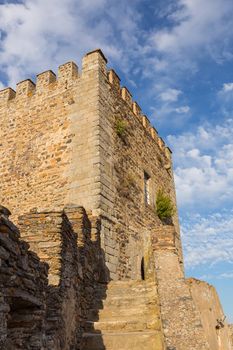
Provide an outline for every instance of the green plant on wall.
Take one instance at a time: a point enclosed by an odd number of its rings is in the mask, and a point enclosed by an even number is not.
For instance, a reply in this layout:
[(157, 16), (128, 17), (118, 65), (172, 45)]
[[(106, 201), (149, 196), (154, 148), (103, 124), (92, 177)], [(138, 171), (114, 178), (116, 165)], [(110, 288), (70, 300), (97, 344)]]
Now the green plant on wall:
[(160, 189), (157, 194), (156, 201), (156, 211), (158, 216), (162, 221), (166, 221), (167, 219), (171, 219), (175, 212), (175, 208), (173, 203), (171, 199), (168, 195), (166, 195), (162, 189)]
[(124, 137), (126, 133), (127, 127), (127, 122), (121, 119), (117, 119), (115, 123), (115, 128), (116, 132), (119, 137)]

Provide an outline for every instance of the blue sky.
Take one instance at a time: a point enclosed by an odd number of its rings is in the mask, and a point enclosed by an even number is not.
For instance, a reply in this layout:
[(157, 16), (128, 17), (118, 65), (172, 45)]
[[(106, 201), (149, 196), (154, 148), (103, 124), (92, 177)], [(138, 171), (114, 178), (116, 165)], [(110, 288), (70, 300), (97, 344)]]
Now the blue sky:
[(126, 85), (173, 151), (175, 177), (186, 264), (186, 274), (205, 279), (217, 287), (228, 319), (233, 323), (233, 307), (231, 299), (233, 288), (233, 98), (233, 0), (136, 0), (132, 1), (116, 0), (24, 0), (20, 1), (0, 1), (0, 87), (8, 85), (14, 87), (16, 82), (29, 77), (34, 79), (35, 74), (50, 68), (57, 72), (57, 66), (72, 59), (80, 65), (81, 58), (85, 53), (98, 47), (102, 48), (109, 61), (109, 67), (114, 67), (122, 79), (122, 84)]

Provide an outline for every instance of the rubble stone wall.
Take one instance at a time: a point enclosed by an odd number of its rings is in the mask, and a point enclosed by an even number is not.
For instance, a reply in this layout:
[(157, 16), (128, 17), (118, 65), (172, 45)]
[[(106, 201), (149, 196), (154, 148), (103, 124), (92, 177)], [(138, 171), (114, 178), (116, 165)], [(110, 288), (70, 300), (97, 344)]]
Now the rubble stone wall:
[(48, 265), (41, 262), (36, 254), (29, 250), (29, 244), (19, 239), (19, 231), (5, 216), (0, 214), (0, 321), (0, 348), (5, 350), (30, 349), (44, 349), (45, 343), (45, 333), (46, 298)]
[[(102, 226), (102, 246), (106, 253), (107, 265), (113, 279), (122, 279), (126, 278), (141, 279), (141, 267), (143, 259), (147, 259), (149, 246), (151, 228), (162, 224), (156, 213), (155, 203), (158, 190), (162, 188), (171, 198), (176, 206), (175, 190), (172, 169), (171, 153), (150, 123), (147, 117), (143, 115), (137, 103), (133, 101), (130, 92), (124, 87), (120, 88), (120, 79), (114, 71), (110, 69), (107, 76), (104, 71), (100, 77), (100, 121), (101, 129), (100, 138), (101, 178), (102, 182), (100, 204), (101, 213), (106, 219)], [(173, 218), (177, 230), (176, 243), (180, 256), (180, 260), (182, 263), (182, 256), (177, 211)], [(149, 177), (148, 185), (149, 197), (149, 204), (145, 200), (145, 172)]]
[(188, 284), (189, 284), (192, 296), (195, 302), (195, 304), (201, 316), (201, 321), (203, 325), (206, 336), (210, 345), (210, 350), (227, 350), (232, 349), (231, 339), (230, 338), (230, 331), (216, 291), (214, 287), (205, 282), (194, 279), (188, 279)]
[(100, 53), (84, 56), (81, 75), (78, 71), (78, 67), (73, 62), (69, 62), (59, 67), (57, 78), (52, 71), (47, 71), (38, 75), (36, 85), (28, 79), (17, 84), (16, 92), (10, 88), (0, 91), (0, 118), (1, 122), (0, 135), (0, 156), (1, 160), (0, 167), (1, 178), (0, 189), (0, 202), (12, 211), (14, 221), (17, 222), (18, 216), (28, 212), (35, 207), (40, 211), (62, 210), (66, 205), (71, 203), (84, 206), (87, 210), (99, 208), (100, 184), (100, 159), (98, 146), (99, 130), (99, 72), (102, 68), (102, 61), (106, 62)]
[[(0, 289), (0, 312), (1, 316), (0, 331), (1, 349), (9, 350), (26, 349), (45, 349), (68, 350), (72, 348), (82, 349), (82, 336), (88, 311), (93, 304), (95, 284), (107, 273), (100, 247), (100, 235), (99, 218), (89, 216), (82, 207), (77, 208), (73, 207), (60, 212), (50, 212), (42, 213), (34, 212), (21, 216), (19, 220), (22, 240), (20, 239), (18, 229), (4, 216), (0, 216), (0, 256), (1, 260)], [(28, 250), (29, 246), (28, 241), (36, 253)]]

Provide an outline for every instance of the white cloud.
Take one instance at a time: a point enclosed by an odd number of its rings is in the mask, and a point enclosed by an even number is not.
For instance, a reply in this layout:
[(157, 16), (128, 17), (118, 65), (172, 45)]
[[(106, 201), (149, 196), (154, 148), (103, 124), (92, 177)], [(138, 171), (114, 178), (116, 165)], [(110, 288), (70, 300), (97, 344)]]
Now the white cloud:
[(220, 279), (233, 279), (233, 270), (232, 272), (228, 272), (220, 274), (218, 277)]
[(220, 110), (222, 114), (225, 118), (230, 117), (232, 117), (233, 113), (233, 84), (232, 82), (228, 82), (223, 84), (221, 89), (218, 91), (217, 96), (218, 100), (217, 101), (219, 104)]
[[(154, 120), (158, 121), (158, 126), (165, 129), (178, 129), (186, 126), (191, 117), (191, 110), (188, 110), (189, 104), (186, 93), (187, 89), (191, 88), (194, 94), (196, 93), (196, 86), (197, 82), (191, 77), (205, 66), (207, 62), (220, 64), (233, 59), (233, 33), (231, 29), (233, 25), (233, 2), (229, 0), (176, 0), (169, 1), (169, 5), (162, 3), (162, 9), (158, 10), (161, 24), (160, 28), (155, 25), (154, 29), (147, 35), (145, 56), (143, 60), (144, 66), (143, 73), (147, 80), (156, 78), (155, 82), (164, 87), (162, 90), (157, 90), (151, 89), (150, 93), (157, 97), (167, 90), (172, 86), (176, 86), (183, 92), (182, 96), (178, 96), (181, 106), (172, 106), (168, 105), (164, 106), (164, 102), (172, 102), (165, 98), (159, 100), (155, 97), (156, 104)], [(227, 99), (224, 95), (215, 102), (221, 103), (221, 111), (224, 116), (230, 116), (232, 112), (232, 100), (233, 94), (229, 93)], [(201, 81), (202, 88), (211, 82), (211, 76), (205, 82)], [(230, 89), (230, 85), (226, 85), (225, 89)], [(175, 96), (173, 102), (176, 102), (178, 100)], [(205, 71), (202, 76), (208, 76)], [(210, 93), (212, 88), (209, 84)]]
[(175, 108), (175, 111), (180, 114), (185, 114), (189, 112), (190, 112), (190, 107), (188, 106), (180, 106), (182, 107)]
[[(137, 31), (137, 21), (139, 16), (132, 6), (127, 5), (121, 0), (117, 1), (103, 0), (63, 0), (59, 1), (53, 0), (25, 0), (21, 3), (14, 4), (5, 3), (0, 5), (0, 30), (1, 34), (0, 45), (0, 56), (1, 68), (6, 75), (9, 84), (13, 84), (29, 75), (37, 73), (46, 69), (57, 69), (57, 66), (69, 60), (79, 61), (83, 54), (98, 47), (102, 48), (107, 56), (111, 59), (121, 62), (122, 67), (126, 66), (129, 59), (130, 51), (137, 48), (137, 39), (135, 34)], [(126, 47), (126, 41), (127, 45), (128, 55), (123, 55), (123, 47)]]
[[(222, 262), (233, 263), (233, 211), (229, 210), (207, 216), (208, 217), (202, 217), (199, 215), (189, 215), (189, 219), (182, 222), (182, 231), (183, 243), (185, 254), (185, 261), (188, 268), (193, 268), (200, 265), (207, 265), (212, 266)], [(226, 273), (223, 276), (221, 273), (221, 278), (229, 278), (233, 277), (231, 273), (228, 277)]]
[(198, 210), (208, 210), (226, 205), (233, 202), (233, 120), (228, 120), (221, 125), (200, 127), (192, 132), (186, 133), (179, 136), (169, 136), (168, 140), (173, 150), (175, 167), (175, 178), (178, 201), (180, 208), (198, 208)]
[(222, 91), (225, 92), (233, 91), (233, 83), (224, 83), (223, 86)]
[[(180, 0), (176, 2), (177, 6), (169, 16), (170, 20), (173, 20), (173, 26), (155, 32), (151, 38), (151, 41), (155, 46), (158, 51), (172, 56), (174, 61), (178, 56), (184, 63), (187, 58), (192, 58), (193, 54), (196, 56), (203, 56), (204, 52), (212, 55), (216, 60), (228, 58), (229, 53), (227, 50), (227, 42), (226, 38), (233, 37), (229, 32), (232, 25), (232, 13), (233, 9), (232, 2), (227, 0), (197, 0)], [(218, 50), (216, 50), (216, 46), (217, 42), (219, 46)]]
[(177, 101), (179, 96), (180, 96), (182, 92), (181, 91), (177, 89), (172, 89), (171, 88), (167, 89), (168, 90), (162, 92), (161, 94), (160, 92), (160, 99), (165, 102), (173, 102)]

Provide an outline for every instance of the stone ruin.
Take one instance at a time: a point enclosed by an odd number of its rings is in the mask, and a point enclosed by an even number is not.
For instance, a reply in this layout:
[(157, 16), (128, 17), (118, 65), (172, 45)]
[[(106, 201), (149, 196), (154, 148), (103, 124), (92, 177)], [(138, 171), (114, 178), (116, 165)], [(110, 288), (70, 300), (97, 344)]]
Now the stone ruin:
[[(156, 210), (156, 196), (160, 188), (176, 204), (171, 151), (160, 137), (126, 87), (121, 87), (119, 77), (113, 69), (107, 70), (107, 60), (100, 49), (84, 55), (81, 72), (73, 61), (60, 65), (57, 77), (51, 70), (38, 74), (36, 84), (29, 79), (17, 84), (16, 92), (10, 88), (0, 91), (0, 176), (0, 315), (0, 349), (9, 350), (127, 350), (232, 350), (232, 326), (227, 325), (217, 293), (213, 287), (202, 281), (185, 278), (177, 209), (170, 221), (159, 220)], [(12, 211), (12, 222), (9, 217)]]

